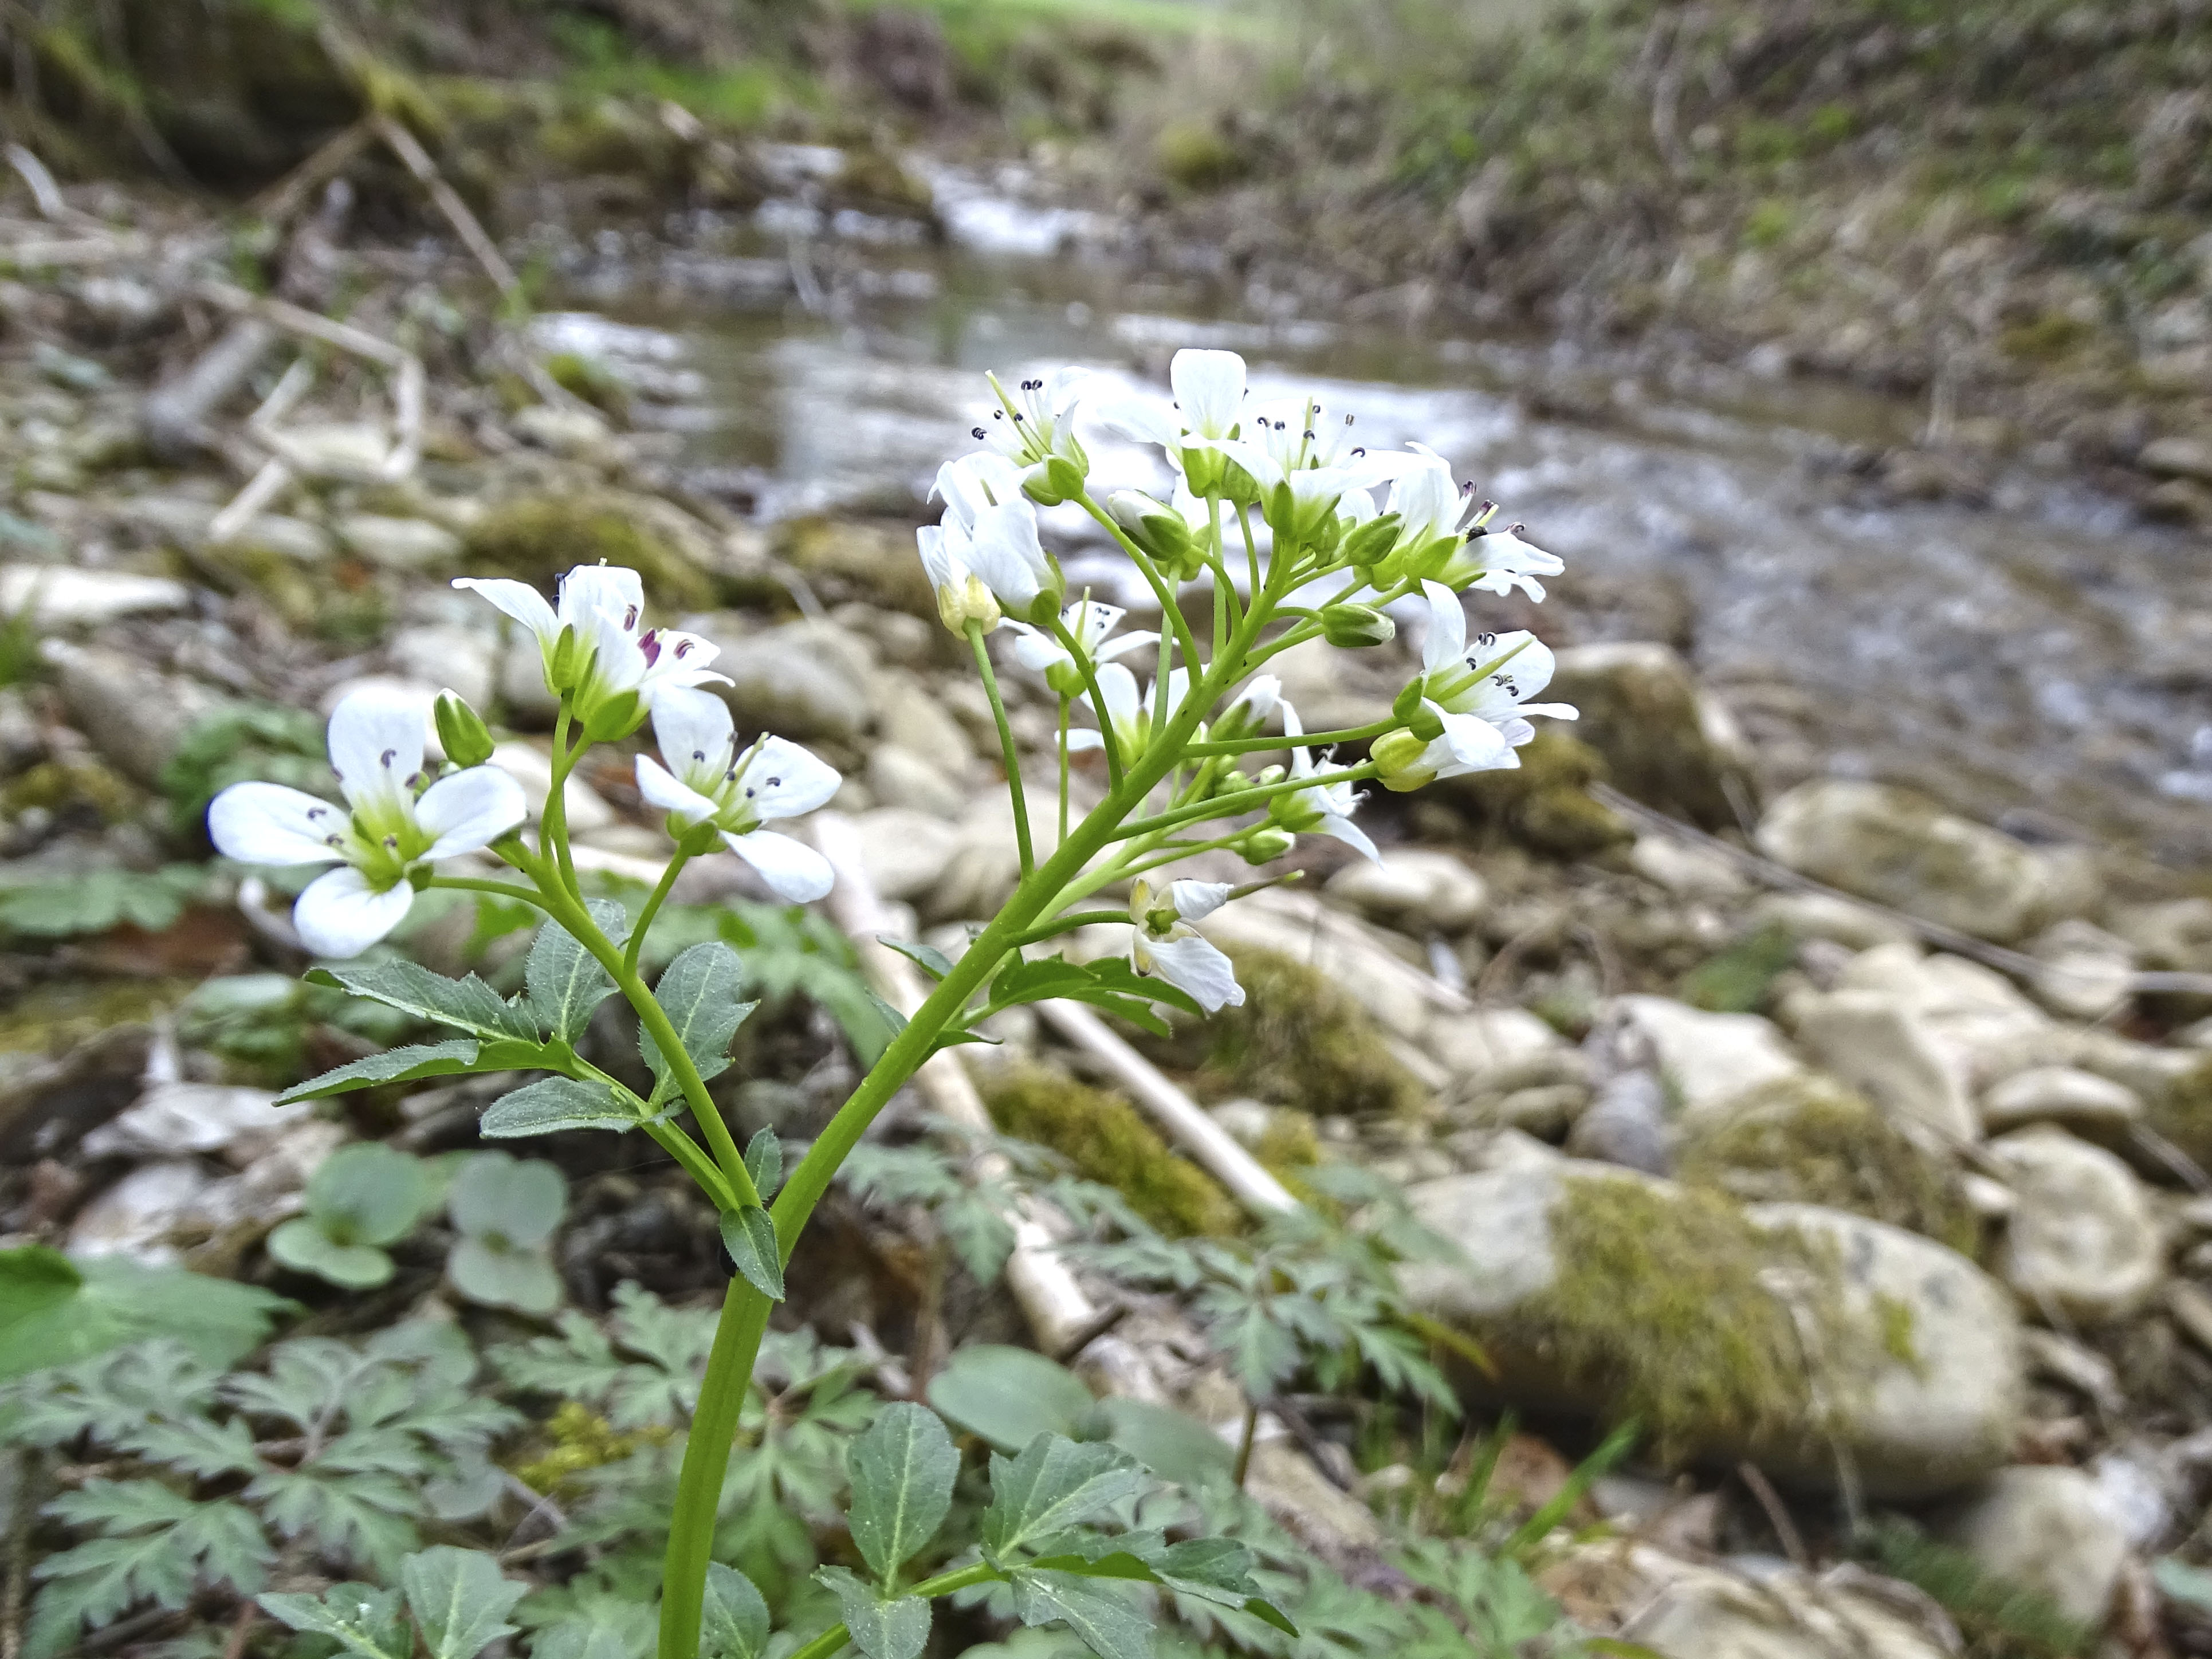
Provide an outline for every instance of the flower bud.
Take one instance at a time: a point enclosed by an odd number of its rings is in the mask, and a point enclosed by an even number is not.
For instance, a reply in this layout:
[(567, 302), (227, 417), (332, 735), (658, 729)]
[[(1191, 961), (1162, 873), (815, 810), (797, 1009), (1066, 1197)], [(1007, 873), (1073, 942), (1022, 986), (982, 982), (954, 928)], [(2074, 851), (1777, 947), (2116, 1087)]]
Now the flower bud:
[[(1225, 475), (1231, 470), (1231, 465), (1220, 451), (1208, 447), (1191, 447), (1182, 451), (1185, 483), (1193, 495), (1203, 498), (1210, 493), (1228, 493), (1224, 482)], [(1240, 469), (1234, 469), (1249, 486), (1250, 480)]]
[(1000, 606), (987, 585), (973, 573), (963, 573), (962, 580), (939, 586), (936, 591), (939, 618), (945, 627), (957, 635), (963, 635), (971, 621), (978, 624), (986, 634), (994, 631), (1002, 619)]
[(572, 689), (580, 681), (592, 650), (581, 639), (573, 623), (563, 626), (551, 649), (544, 653), (544, 673), (548, 690), (557, 696)]
[(1367, 605), (1341, 604), (1325, 606), (1320, 613), (1324, 639), (1332, 646), (1349, 649), (1370, 647), (1387, 643), (1395, 637), (1395, 624), (1389, 616)]
[[(1031, 468), (1024, 480), (1024, 491), (1037, 505), (1054, 506), (1081, 495), (1085, 486), (1088, 460), (1079, 448), (1073, 457), (1056, 453), (1048, 457), (1040, 465)], [(1066, 441), (1073, 447), (1073, 439)]]
[(639, 728), (647, 714), (647, 705), (635, 690), (624, 690), (605, 697), (579, 711), (586, 737), (592, 742), (609, 742), (626, 738)]
[(1127, 489), (1115, 492), (1106, 502), (1109, 514), (1135, 543), (1162, 566), (1181, 569), (1194, 560), (1202, 560), (1188, 525), (1174, 508), (1140, 490)]
[(667, 827), (680, 852), (690, 857), (703, 856), (718, 849), (721, 844), (721, 830), (714, 820), (709, 819), (687, 828), (682, 827), (672, 821)]
[(1394, 511), (1368, 520), (1345, 536), (1340, 550), (1345, 562), (1356, 567), (1370, 567), (1388, 553), (1395, 542), (1401, 524), (1400, 515)]
[(473, 708), (456, 693), (448, 689), (441, 692), (434, 703), (434, 722), (441, 746), (450, 762), (465, 768), (482, 764), (489, 758), (495, 745), (487, 726)]
[(1433, 767), (1425, 764), (1429, 744), (1407, 729), (1389, 732), (1370, 744), (1370, 757), (1377, 769), (1377, 779), (1390, 791), (1401, 793), (1421, 787), (1437, 775)]
[(1288, 854), (1295, 844), (1295, 836), (1271, 823), (1263, 823), (1254, 828), (1237, 843), (1235, 849), (1249, 864), (1262, 865)]

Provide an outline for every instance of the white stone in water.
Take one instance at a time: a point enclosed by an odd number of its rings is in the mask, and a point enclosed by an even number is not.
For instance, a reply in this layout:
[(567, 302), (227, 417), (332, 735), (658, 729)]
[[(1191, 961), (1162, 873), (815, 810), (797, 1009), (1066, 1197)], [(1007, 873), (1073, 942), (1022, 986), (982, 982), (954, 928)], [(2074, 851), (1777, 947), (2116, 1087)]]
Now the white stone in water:
[(1487, 902), (1487, 888), (1480, 876), (1454, 854), (1429, 849), (1392, 848), (1379, 865), (1364, 859), (1346, 865), (1328, 879), (1326, 890), (1331, 897), (1378, 921), (1418, 936), (1461, 933), (1479, 919)]
[(2047, 1308), (2067, 1318), (2099, 1324), (2138, 1311), (2157, 1288), (2163, 1272), (2163, 1241), (2142, 1185), (2121, 1160), (2055, 1127), (2039, 1125), (1990, 1143), (1986, 1152), (2019, 1199), (1996, 1261), (1999, 1273), (2031, 1308)]
[(191, 589), (172, 579), (116, 571), (82, 569), (57, 566), (17, 564), (0, 568), (0, 616), (28, 617), (42, 627), (94, 626), (125, 617), (179, 613), (191, 606)]
[(2102, 1620), (2129, 1549), (2127, 1533), (2094, 1477), (2078, 1469), (2053, 1466), (2007, 1468), (1990, 1478), (1942, 1530), (1948, 1540), (1967, 1553), (1985, 1572), (2040, 1593), (2071, 1620), (2084, 1622)]

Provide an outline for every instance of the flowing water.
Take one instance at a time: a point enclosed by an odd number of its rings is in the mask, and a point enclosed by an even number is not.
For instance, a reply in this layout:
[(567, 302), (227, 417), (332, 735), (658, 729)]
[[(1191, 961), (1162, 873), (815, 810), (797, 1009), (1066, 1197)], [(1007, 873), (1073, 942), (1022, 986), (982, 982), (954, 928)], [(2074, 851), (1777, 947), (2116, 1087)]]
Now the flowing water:
[[(653, 325), (599, 340), (638, 380), (643, 418), (680, 431), (693, 478), (766, 520), (822, 511), (913, 510), (939, 461), (962, 450), (988, 404), (979, 374), (1085, 362), (1117, 391), (1164, 385), (1166, 358), (1178, 344), (1225, 344), (1246, 354), (1261, 391), (1314, 393), (1332, 417), (1351, 413), (1370, 446), (1426, 441), (1571, 568), (1540, 626), (1556, 638), (1674, 636), (1760, 740), (1783, 779), (1819, 771), (1913, 783), (2027, 836), (2113, 841), (2185, 866), (2212, 860), (2212, 591), (2203, 537), (2141, 526), (2125, 507), (2062, 476), (2019, 467), (1998, 478), (1989, 507), (1885, 502), (1839, 463), (1847, 455), (1910, 440), (1925, 411), (1868, 396), (1736, 374), (1658, 376), (1558, 343), (1281, 314), (1232, 282), (1133, 274), (1102, 249), (1084, 216), (1032, 208), (948, 177), (939, 186), (953, 239), (940, 247), (874, 221), (773, 215), (741, 233), (732, 258), (659, 277), (651, 299), (621, 258), (583, 261), (574, 290), (605, 314)], [(1093, 461), (1117, 482), (1156, 483), (1164, 474), (1136, 449), (1102, 438)], [(1047, 517), (1073, 539), (1088, 526)]]

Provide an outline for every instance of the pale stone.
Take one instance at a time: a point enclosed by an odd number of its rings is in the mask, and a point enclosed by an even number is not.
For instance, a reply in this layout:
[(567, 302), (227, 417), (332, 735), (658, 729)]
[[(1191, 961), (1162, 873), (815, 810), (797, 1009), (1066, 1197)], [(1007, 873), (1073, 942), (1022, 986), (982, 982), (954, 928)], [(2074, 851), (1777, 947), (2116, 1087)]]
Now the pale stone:
[(886, 742), (872, 750), (866, 763), (864, 775), (872, 802), (884, 806), (904, 807), (950, 821), (958, 817), (969, 802), (969, 791), (945, 768), (906, 748)]
[(1431, 976), (1403, 958), (1367, 923), (1322, 903), (1315, 896), (1275, 889), (1258, 893), (1222, 908), (1206, 920), (1202, 930), (1224, 948), (1243, 945), (1273, 950), (1315, 966), (1358, 1002), (1391, 1036), (1413, 1043), (1424, 1043), (1438, 1008), (1450, 998)]
[(1657, 1069), (1686, 1118), (1719, 1111), (1753, 1091), (1802, 1074), (1806, 1068), (1792, 1053), (1772, 1023), (1757, 1015), (1709, 1012), (1656, 995), (1630, 995), (1616, 1000), (1611, 1011), (1634, 1036), (1648, 1042)]
[(319, 565), (329, 561), (336, 550), (331, 536), (319, 525), (291, 515), (264, 514), (250, 520), (222, 550), (265, 553), (301, 565)]
[(2099, 1075), (2070, 1066), (2034, 1066), (2000, 1081), (1984, 1094), (1980, 1105), (1981, 1120), (1988, 1133), (1996, 1134), (2037, 1121), (2054, 1121), (2074, 1128), (2110, 1134), (2123, 1133), (2143, 1116), (2143, 1102), (2131, 1089)]
[(162, 774), (191, 727), (224, 701), (209, 688), (178, 676), (165, 674), (127, 653), (49, 640), (42, 654), (56, 671), (62, 699), (71, 721), (103, 757), (137, 783), (158, 789)]
[(1874, 991), (1887, 994), (1911, 1015), (1942, 1063), (1969, 1096), (2024, 1066), (2062, 1062), (2058, 1029), (2049, 1016), (2002, 976), (1978, 963), (1950, 955), (1922, 956), (1915, 946), (1887, 944), (1861, 952), (1844, 966), (1836, 980), (1837, 991)]
[[(878, 732), (883, 740), (931, 759), (942, 771), (963, 775), (974, 756), (967, 732), (920, 676), (902, 670), (884, 670), (872, 677), (869, 695)], [(1000, 749), (993, 728), (992, 753)]]
[[(552, 768), (550, 755), (527, 742), (513, 740), (496, 745), (489, 762), (506, 772), (521, 786), (532, 817), (541, 817), (551, 790)], [(564, 784), (563, 800), (569, 829), (579, 835), (599, 830), (617, 822), (613, 808), (580, 777), (572, 773)]]
[(340, 541), (349, 550), (372, 565), (400, 571), (434, 570), (455, 565), (462, 556), (463, 544), (451, 530), (426, 520), (356, 513), (338, 519), (335, 527)]
[(1460, 933), (1479, 919), (1487, 902), (1487, 888), (1481, 877), (1453, 854), (1425, 849), (1395, 848), (1385, 854), (1381, 863), (1363, 860), (1346, 865), (1328, 880), (1326, 890), (1332, 897), (1373, 920), (1419, 936)]
[(1749, 883), (1735, 864), (1715, 851), (1663, 833), (1641, 836), (1629, 850), (1629, 866), (1638, 874), (1680, 897), (1714, 900), (1739, 897), (1749, 890)]
[(210, 1183), (210, 1177), (195, 1160), (179, 1159), (143, 1164), (86, 1205), (72, 1224), (69, 1238), (70, 1253), (82, 1255), (123, 1255), (149, 1265), (167, 1265), (179, 1260), (179, 1253), (167, 1241)]
[(1439, 1012), (1431, 1024), (1428, 1045), (1431, 1052), (1453, 1078), (1480, 1086), (1492, 1088), (1510, 1087), (1531, 1072), (1531, 1062), (1547, 1061), (1569, 1051), (1560, 1035), (1536, 1015), (1518, 1008), (1479, 1009), (1462, 1013)]
[(396, 669), (406, 678), (451, 690), (481, 714), (490, 707), (495, 692), (495, 641), (483, 633), (454, 626), (432, 625), (404, 629), (392, 638), (386, 652)]
[(13, 565), (0, 568), (0, 616), (29, 618), (41, 628), (94, 626), (125, 617), (176, 614), (190, 608), (191, 592), (184, 583), (166, 578), (114, 571), (43, 565)]
[(603, 452), (612, 432), (605, 418), (587, 409), (540, 404), (517, 411), (508, 422), (518, 436), (558, 453), (586, 459)]
[(1942, 1530), (1948, 1540), (1971, 1555), (1985, 1572), (2040, 1594), (2069, 1618), (2084, 1623), (2102, 1623), (2130, 1547), (2125, 1528), (2112, 1511), (2094, 1478), (2077, 1469), (2053, 1465), (2007, 1468), (1990, 1478)]
[(1798, 1039), (1822, 1066), (1864, 1095), (1893, 1121), (1918, 1123), (1954, 1142), (1969, 1142), (1978, 1137), (1979, 1126), (1962, 1085), (1936, 1050), (1920, 1019), (1896, 999), (1875, 992), (1843, 990), (1798, 998), (1790, 1005)]
[(1668, 1556), (1645, 1545), (1587, 1545), (1592, 1571), (1618, 1586), (1625, 1568), (1636, 1575), (1633, 1591), (1615, 1590), (1634, 1614), (1619, 1632), (1620, 1639), (1667, 1659), (1953, 1659), (1956, 1639), (1946, 1620), (1911, 1588), (1863, 1574), (1811, 1576), (1777, 1563), (1754, 1573), (1734, 1573)]
[(938, 883), (962, 839), (958, 826), (909, 808), (887, 806), (853, 816), (850, 824), (858, 842), (862, 864), (880, 896), (890, 900), (911, 900), (927, 892)]
[(713, 667), (732, 683), (712, 687), (729, 704), (741, 732), (772, 732), (800, 743), (822, 738), (852, 744), (866, 727), (872, 716), (866, 690), (868, 665), (866, 643), (832, 624), (802, 622), (728, 640), (709, 634), (722, 648)]
[(144, 1158), (221, 1152), (244, 1139), (266, 1137), (313, 1110), (309, 1102), (277, 1107), (276, 1092), (256, 1088), (175, 1080), (154, 1085), (123, 1114), (87, 1133), (81, 1146), (88, 1158), (120, 1155)]
[(1846, 899), (1818, 893), (1778, 892), (1763, 896), (1753, 907), (1752, 915), (1756, 924), (1778, 926), (1801, 939), (1827, 940), (1859, 952), (1882, 945), (1911, 945), (1915, 938), (1911, 929), (1889, 915)]
[(2049, 1307), (2063, 1316), (2094, 1324), (2124, 1317), (2140, 1309), (2158, 1287), (2164, 1268), (2161, 1236), (2144, 1189), (2118, 1157), (2052, 1127), (2036, 1126), (1990, 1144), (1986, 1152), (2020, 1199), (1998, 1257), (1998, 1272), (2031, 1308)]

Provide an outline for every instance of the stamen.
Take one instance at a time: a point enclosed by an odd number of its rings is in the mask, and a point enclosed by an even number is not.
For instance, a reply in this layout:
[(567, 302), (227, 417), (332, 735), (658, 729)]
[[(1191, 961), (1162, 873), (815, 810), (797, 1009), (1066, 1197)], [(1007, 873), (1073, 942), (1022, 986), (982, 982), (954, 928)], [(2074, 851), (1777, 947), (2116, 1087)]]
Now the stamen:
[(781, 779), (776, 777), (770, 777), (768, 781), (769, 787), (781, 787)]
[(388, 770), (393, 764), (396, 756), (396, 749), (387, 749), (380, 755), (380, 765)]
[(972, 428), (971, 436), (978, 441), (983, 441), (987, 438), (986, 429), (980, 426)]
[(639, 611), (636, 605), (633, 605), (627, 607), (623, 627), (626, 633), (635, 627), (639, 617)]

